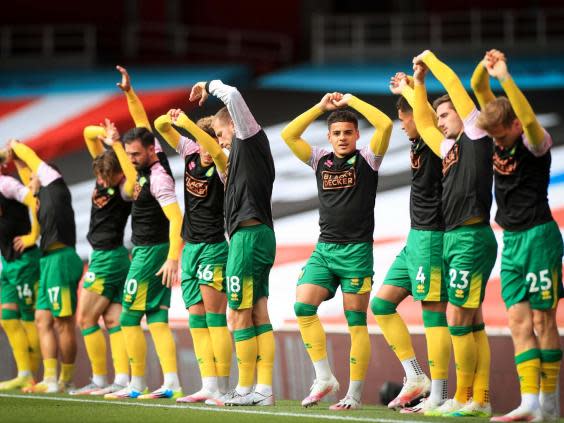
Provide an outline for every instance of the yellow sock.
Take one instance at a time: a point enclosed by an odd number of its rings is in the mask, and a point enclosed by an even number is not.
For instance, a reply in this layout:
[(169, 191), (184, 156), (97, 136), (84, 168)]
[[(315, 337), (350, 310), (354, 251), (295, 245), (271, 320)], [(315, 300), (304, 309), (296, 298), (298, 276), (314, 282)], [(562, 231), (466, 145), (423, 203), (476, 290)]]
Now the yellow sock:
[(272, 386), (274, 361), (275, 355), (275, 341), (271, 324), (264, 324), (266, 325), (261, 325), (255, 328), (257, 343), (257, 384), (262, 385), (268, 385)]
[(38, 335), (37, 328), (34, 321), (23, 321), (22, 319), (22, 324), (26, 333), (28, 340), (30, 355), (31, 368), (32, 372), (36, 373), (40, 366), (42, 360)]
[[(360, 312), (345, 311), (349, 326), (349, 330), (351, 338), (350, 361), (350, 381), (364, 381), (368, 367), (371, 355), (371, 346), (366, 323), (366, 313)], [(363, 319), (364, 325), (361, 324)]]
[(214, 355), (211, 337), (207, 325), (205, 315), (189, 314), (189, 320), (190, 332), (192, 337), (194, 350), (202, 378), (207, 377), (216, 377), (217, 375), (214, 359)]
[(71, 383), (74, 376), (75, 365), (74, 363), (70, 364), (61, 363), (61, 373), (59, 379), (60, 382), (65, 383)]
[(238, 386), (243, 387), (250, 387), (254, 384), (255, 376), (255, 371), (257, 359), (257, 354), (258, 348), (256, 335), (254, 326), (245, 329), (235, 330), (234, 333), (236, 352), (239, 374)]
[(451, 338), (447, 324), (446, 313), (423, 310), (423, 317), (428, 355), (428, 361), (432, 380), (444, 380), (448, 379), (448, 373), (451, 351)]
[(149, 329), (155, 345), (155, 348), (157, 352), (163, 373), (177, 373), (176, 347), (173, 336), (168, 323), (158, 322), (153, 323), (149, 323)]
[(126, 348), (131, 368), (131, 376), (145, 376), (147, 347), (142, 328), (139, 326), (122, 326), (123, 336), (127, 339)]
[(412, 344), (410, 336), (404, 321), (396, 311), (397, 305), (392, 302), (382, 299), (378, 297), (374, 297), (370, 305), (376, 321), (380, 327), (385, 338), (389, 346), (394, 352), (400, 361), (408, 360), (415, 358), (415, 353)]
[(536, 349), (531, 349), (515, 355), (515, 361), (520, 384), (521, 394), (531, 394), (538, 395), (539, 391), (540, 383), (541, 358), (540, 350)]
[(107, 329), (109, 334), (112, 358), (114, 369), (115, 374), (129, 374), (129, 359), (127, 353), (124, 336), (120, 326), (115, 326), (117, 327)]
[(92, 369), (93, 375), (100, 376), (107, 375), (106, 350), (107, 350), (106, 341), (99, 325), (96, 325), (81, 331), (84, 338), (85, 345)]
[(53, 378), (57, 379), (56, 378), (57, 374), (57, 360), (56, 358), (53, 358), (49, 359), (44, 359), (43, 361), (44, 373), (44, 379)]
[(407, 360), (415, 357), (415, 353), (412, 344), (410, 336), (404, 321), (398, 313), (394, 313), (392, 314), (387, 314), (375, 315), (376, 322), (380, 327), (385, 338), (388, 344), (400, 361)]
[(317, 314), (309, 316), (298, 316), (297, 319), (303, 343), (313, 363), (327, 358), (326, 343), (326, 337), (325, 332)]
[(217, 376), (222, 377), (228, 377), (230, 374), (231, 361), (232, 355), (232, 342), (230, 334), (227, 328), (226, 314), (206, 313), (206, 321), (211, 339), (215, 361)]
[(555, 392), (557, 388), (562, 358), (562, 351), (559, 349), (550, 349), (552, 350), (540, 349), (541, 359), (541, 381), (540, 388), (543, 393), (551, 393)]
[(12, 318), (6, 319), (7, 311), (14, 311), (4, 309), (2, 312), (2, 317), (1, 324), (5, 331), (11, 347), (17, 367), (18, 373), (25, 372), (31, 372), (31, 365), (29, 347), (28, 341), (25, 330), (19, 318)]
[(491, 356), (489, 342), (483, 324), (473, 326), (473, 333), (476, 345), (477, 355), (477, 359), (476, 368), (473, 385), (473, 401), (474, 401), (480, 404), (486, 404), (490, 402), (489, 393), (490, 372)]
[(457, 383), (456, 392), (454, 397), (457, 402), (464, 404), (472, 397), (472, 391), (477, 360), (476, 343), (472, 331), (472, 327), (462, 326), (451, 326), (449, 329), (451, 334), (455, 360)]

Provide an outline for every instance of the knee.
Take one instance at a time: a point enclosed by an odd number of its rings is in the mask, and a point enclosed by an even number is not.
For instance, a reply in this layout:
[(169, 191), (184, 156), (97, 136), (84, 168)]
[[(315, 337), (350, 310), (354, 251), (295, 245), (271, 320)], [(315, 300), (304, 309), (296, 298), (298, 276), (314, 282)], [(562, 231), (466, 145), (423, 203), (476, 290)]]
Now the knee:
[(120, 318), (119, 314), (111, 314), (109, 315), (105, 315), (104, 318), (104, 323), (107, 329), (108, 328), (112, 328), (120, 325)]
[(508, 323), (511, 331), (514, 337), (522, 338), (528, 336), (533, 335), (533, 324), (536, 328), (536, 324), (534, 325), (534, 319), (531, 319), (530, 314), (524, 314), (510, 313), (508, 317)]
[(35, 321), (38, 331), (44, 331), (49, 330), (53, 327), (53, 322), (51, 317), (45, 313), (36, 313), (35, 317)]
[(548, 312), (540, 311), (535, 311), (533, 315), (533, 322), (534, 330), (539, 338), (543, 338), (547, 336), (557, 330), (557, 326), (556, 321), (554, 314), (549, 311)]
[(296, 302), (294, 305), (294, 311), (296, 316), (299, 317), (306, 317), (316, 315), (318, 307), (313, 305), (300, 302)]
[(371, 309), (373, 313), (376, 317), (384, 315), (388, 315), (393, 314), (397, 312), (397, 305), (392, 302), (376, 297), (374, 297), (370, 304)]
[(94, 319), (93, 317), (81, 312), (81, 313), (78, 314), (77, 319), (78, 326), (79, 326), (81, 330), (87, 329), (97, 324), (98, 319)]

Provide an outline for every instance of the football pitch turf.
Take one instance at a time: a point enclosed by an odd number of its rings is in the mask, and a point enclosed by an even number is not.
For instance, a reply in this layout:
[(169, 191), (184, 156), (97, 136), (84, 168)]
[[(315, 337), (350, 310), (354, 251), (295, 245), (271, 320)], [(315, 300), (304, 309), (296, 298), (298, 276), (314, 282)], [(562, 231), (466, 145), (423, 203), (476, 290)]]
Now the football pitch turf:
[[(235, 422), (249, 422), (288, 423), (294, 421), (311, 423), (337, 421), (362, 422), (405, 423), (445, 421), (446, 418), (435, 418), (396, 413), (382, 406), (366, 405), (360, 410), (341, 412), (328, 411), (329, 403), (325, 402), (316, 407), (304, 409), (298, 401), (278, 401), (275, 407), (210, 407), (203, 405), (178, 405), (172, 400), (124, 400), (114, 401), (93, 397), (71, 397), (67, 395), (26, 395), (16, 391), (0, 393), (0, 419), (1, 423), (23, 422), (61, 423), (65, 422), (82, 423), (96, 422), (137, 423), (164, 422), (169, 423), (184, 422), (228, 423)], [(474, 419), (470, 422), (485, 422), (489, 419)], [(447, 421), (454, 421), (451, 417)]]
[[(428, 417), (411, 414), (401, 414), (378, 405), (364, 405), (361, 410), (338, 412), (328, 410), (329, 403), (325, 402), (316, 407), (306, 409), (301, 406), (299, 401), (278, 401), (275, 407), (209, 407), (202, 404), (186, 405), (176, 404), (174, 400), (124, 400), (114, 401), (96, 397), (72, 397), (61, 394), (41, 395), (43, 394), (28, 395), (22, 394), (18, 391), (7, 391), (0, 394), (0, 422), (5, 423), (19, 422), (26, 423), (63, 423), (67, 422), (78, 423), (98, 423), (102, 422), (131, 423), (149, 423), (154, 422), (177, 423), (202, 422), (211, 423), (260, 422), (277, 423), (302, 422), (309, 423), (342, 421), (349, 422), (411, 423), (428, 422), (453, 422), (455, 418)], [(481, 423), (489, 421), (489, 419), (471, 418), (462, 421)], [(564, 423), (562, 418), (557, 421)]]

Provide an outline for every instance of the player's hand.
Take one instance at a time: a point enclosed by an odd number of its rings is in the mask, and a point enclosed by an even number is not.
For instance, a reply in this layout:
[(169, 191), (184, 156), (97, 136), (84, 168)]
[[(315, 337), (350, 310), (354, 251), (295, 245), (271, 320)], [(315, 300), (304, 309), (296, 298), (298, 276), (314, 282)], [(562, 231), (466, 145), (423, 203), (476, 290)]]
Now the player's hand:
[(18, 253), (19, 253), (23, 252), (26, 247), (25, 243), (22, 236), (18, 236), (13, 239), (13, 244), (14, 250)]
[(156, 274), (156, 276), (162, 276), (162, 284), (169, 288), (177, 281), (178, 275), (178, 261), (171, 259), (167, 259), (163, 265), (160, 269)]
[(428, 54), (432, 52), (429, 50), (424, 50), (423, 52), (413, 58), (413, 64), (422, 64), (423, 62), (423, 58)]
[(506, 78), (509, 74), (507, 67), (505, 55), (498, 50), (493, 50), (487, 51), (486, 56), (486, 68), (490, 76), (497, 78), (498, 80), (502, 80)]
[(349, 105), (349, 101), (353, 98), (352, 94), (348, 93), (346, 94), (336, 93), (334, 93), (338, 95), (335, 95), (332, 101), (334, 105), (338, 108), (348, 107), (347, 106)]
[(121, 66), (117, 65), (116, 69), (121, 73), (122, 77), (121, 83), (116, 83), (116, 84), (122, 91), (127, 92), (131, 89), (131, 84), (129, 75), (126, 69)]
[(120, 139), (120, 135), (114, 123), (107, 118), (105, 118), (104, 122), (99, 124), (104, 130), (106, 136), (98, 136), (98, 139), (106, 145), (110, 147), (112, 146), (114, 142), (118, 141)]
[(170, 109), (167, 113), (168, 116), (170, 117), (171, 123), (175, 124), (177, 120), (179, 117), (183, 112), (181, 109)]
[(198, 106), (202, 106), (207, 99), (209, 95), (206, 90), (205, 88), (206, 82), (197, 82), (192, 88), (189, 97), (189, 101), (193, 102), (198, 101)]
[(333, 93), (328, 93), (323, 96), (321, 100), (318, 104), (321, 109), (325, 111), (333, 111), (337, 109), (337, 107), (334, 102), (334, 101), (338, 101), (342, 98), (342, 94), (335, 92)]
[(408, 85), (408, 81), (407, 76), (404, 72), (397, 72), (391, 79), (390, 77), (390, 82), (389, 86), (390, 90), (393, 94), (400, 95), (405, 87), (406, 86)]
[(422, 62), (420, 63), (414, 64), (413, 68), (414, 74), (413, 72), (413, 77), (415, 84), (420, 85), (424, 84), (426, 74), (427, 74), (428, 70), (427, 66)]

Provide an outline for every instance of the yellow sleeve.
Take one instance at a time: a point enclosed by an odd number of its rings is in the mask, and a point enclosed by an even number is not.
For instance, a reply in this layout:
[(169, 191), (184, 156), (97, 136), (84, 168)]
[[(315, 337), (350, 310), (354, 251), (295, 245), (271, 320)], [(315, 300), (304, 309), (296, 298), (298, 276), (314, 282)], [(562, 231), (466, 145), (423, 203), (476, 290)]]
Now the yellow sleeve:
[(28, 186), (31, 180), (31, 171), (29, 167), (28, 166), (19, 164), (16, 160), (15, 164), (18, 174), (23, 184), (23, 185)]
[(126, 180), (124, 187), (124, 192), (128, 197), (132, 197), (135, 185), (137, 178), (137, 172), (135, 168), (128, 158), (121, 142), (116, 141), (111, 145), (118, 159), (121, 168), (125, 176)]
[(127, 91), (125, 91), (129, 112), (135, 123), (136, 127), (144, 127), (149, 130), (152, 130), (145, 110), (142, 103), (134, 91), (132, 87)]
[[(415, 97), (415, 92), (412, 85), (406, 85), (402, 90), (401, 94), (405, 99), (411, 107), (413, 109), (414, 109)], [(429, 110), (432, 113), (434, 117), (434, 121), (436, 124), (436, 114), (431, 104), (427, 101), (426, 103)]]
[(352, 96), (348, 104), (364, 116), (376, 130), (373, 135), (370, 142), (370, 147), (373, 153), (378, 156), (383, 156), (387, 151), (392, 130), (393, 124), (392, 120), (384, 113), (370, 104), (365, 102), (354, 96)]
[(154, 120), (155, 129), (162, 135), (165, 140), (172, 148), (176, 150), (181, 136), (171, 125), (171, 120), (169, 115), (163, 115)]
[(181, 113), (177, 120), (176, 124), (186, 130), (193, 135), (198, 143), (209, 152), (216, 166), (221, 173), (226, 173), (228, 158), (217, 141), (193, 122), (185, 113)]
[(425, 85), (415, 85), (414, 106), (414, 118), (417, 130), (423, 140), (437, 156), (441, 157), (440, 146), (445, 137), (443, 135), (435, 125), (433, 114), (432, 114), (427, 106), (427, 94)]
[(164, 206), (162, 209), (170, 223), (169, 232), (169, 240), (170, 244), (169, 251), (167, 259), (178, 260), (178, 259), (182, 245), (181, 231), (182, 227), (182, 214), (179, 206), (177, 202)]
[(30, 190), (24, 199), (23, 202), (28, 208), (31, 215), (31, 229), (30, 233), (23, 236), (21, 238), (26, 248), (33, 246), (36, 242), (39, 236), (40, 232), (40, 227), (37, 216), (37, 207), (36, 205), (37, 201), (32, 192)]
[(324, 113), (324, 110), (319, 107), (319, 105), (316, 105), (311, 108), (294, 119), (285, 127), (281, 133), (282, 138), (297, 158), (306, 163), (310, 160), (312, 151), (310, 145), (301, 137), (303, 133), (311, 123)]
[(490, 79), (488, 72), (481, 61), (476, 67), (471, 78), (471, 87), (475, 94), (482, 111), (486, 106), (486, 105), (492, 101), (496, 98), (491, 89), (490, 84)]
[(105, 151), (104, 147), (102, 143), (98, 138), (98, 136), (105, 136), (105, 132), (103, 128), (99, 126), (88, 126), (84, 128), (83, 134), (87, 148), (92, 158), (96, 158), (97, 156), (101, 154)]
[(507, 95), (513, 109), (522, 126), (526, 136), (531, 144), (536, 146), (541, 144), (545, 136), (544, 130), (538, 121), (534, 112), (531, 106), (524, 95), (515, 83), (511, 76), (509, 76), (502, 81), (500, 81), (501, 85)]
[(428, 67), (433, 74), (446, 90), (450, 97), (456, 111), (463, 120), (474, 110), (475, 106), (471, 98), (466, 91), (460, 80), (453, 70), (444, 63), (439, 60), (432, 52), (429, 52), (423, 56), (422, 60)]
[(20, 142), (14, 143), (13, 150), (17, 157), (21, 160), (30, 168), (32, 172), (36, 173), (39, 167), (43, 161), (39, 158), (35, 152), (28, 146)]

